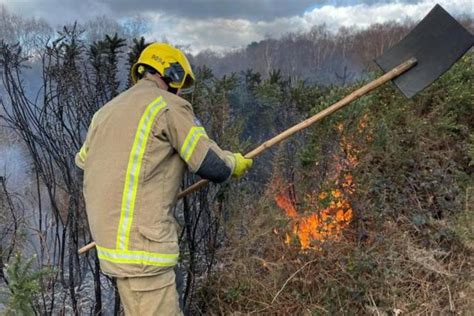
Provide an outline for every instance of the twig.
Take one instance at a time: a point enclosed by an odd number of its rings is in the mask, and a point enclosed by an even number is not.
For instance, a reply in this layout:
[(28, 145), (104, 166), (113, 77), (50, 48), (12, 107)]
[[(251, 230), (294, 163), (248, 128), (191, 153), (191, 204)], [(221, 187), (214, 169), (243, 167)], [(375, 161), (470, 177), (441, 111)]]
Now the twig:
[(315, 259), (315, 260), (310, 261), (306, 263), (300, 268), (291, 275), (285, 282), (281, 288), (276, 294), (272, 300), (271, 304), (273, 304), (278, 296), (279, 296), (286, 286), (291, 279), (295, 277), (295, 275), (299, 273), (302, 270), (308, 265), (317, 261), (319, 259)]
[(445, 281), (448, 293), (449, 303), (450, 307), (450, 311), (454, 313), (455, 312), (455, 308), (454, 303), (453, 301), (451, 292), (449, 286), (446, 281)]

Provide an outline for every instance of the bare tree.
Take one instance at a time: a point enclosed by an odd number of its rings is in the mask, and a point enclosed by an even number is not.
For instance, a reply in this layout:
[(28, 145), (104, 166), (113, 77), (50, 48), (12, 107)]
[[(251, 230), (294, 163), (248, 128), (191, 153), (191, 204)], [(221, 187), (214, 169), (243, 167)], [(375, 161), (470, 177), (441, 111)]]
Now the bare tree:
[[(2, 69), (2, 79), (8, 101), (2, 98), (1, 102), (4, 112), (1, 118), (15, 131), (24, 142), (33, 161), (33, 171), (36, 176), (38, 188), (37, 195), (39, 218), (38, 231), (52, 230), (41, 240), (40, 255), (41, 265), (49, 265), (57, 267), (56, 277), (61, 287), (67, 289), (68, 299), (75, 314), (80, 313), (77, 290), (91, 271), (94, 275), (95, 293), (94, 313), (100, 313), (102, 309), (101, 294), (101, 279), (98, 262), (94, 255), (78, 257), (77, 248), (91, 239), (87, 227), (82, 194), (82, 178), (73, 160), (82, 143), (85, 132), (92, 116), (102, 104), (118, 93), (117, 62), (124, 41), (116, 36), (106, 37), (104, 41), (97, 44), (105, 77), (109, 74), (109, 81), (103, 85), (101, 90), (95, 89), (104, 77), (89, 75), (91, 68), (87, 63), (86, 48), (81, 39), (81, 32), (75, 24), (59, 33), (59, 38), (46, 47), (41, 56), (43, 68), (42, 89), (35, 100), (30, 100), (27, 96), (22, 76), (27, 60), (24, 56), (20, 45), (10, 45), (3, 42), (0, 49), (0, 65)], [(50, 290), (49, 306), (44, 306), (44, 312), (51, 313), (58, 308), (55, 293), (61, 296), (61, 289), (56, 293), (57, 284), (54, 280), (47, 285)], [(54, 225), (45, 226), (44, 219), (48, 217), (42, 203), (44, 190), (53, 216)], [(62, 305), (67, 302), (61, 297)]]

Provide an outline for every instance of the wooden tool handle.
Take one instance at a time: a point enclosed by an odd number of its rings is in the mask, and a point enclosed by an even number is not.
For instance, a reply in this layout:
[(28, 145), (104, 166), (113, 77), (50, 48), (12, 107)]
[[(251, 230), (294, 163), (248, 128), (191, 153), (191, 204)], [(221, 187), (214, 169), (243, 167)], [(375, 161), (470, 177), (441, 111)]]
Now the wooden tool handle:
[[(411, 58), (383, 75), (353, 92), (341, 100), (309, 118), (295, 125), (260, 145), (256, 148), (245, 155), (246, 158), (254, 158), (273, 146), (292, 136), (296, 133), (310, 126), (333, 113), (370, 92), (407, 71), (416, 65), (418, 61), (414, 58)], [(197, 191), (208, 184), (209, 180), (200, 180), (178, 194), (178, 199)], [(91, 249), (95, 246), (95, 243), (91, 243), (78, 250), (81, 254)]]
[(96, 246), (96, 243), (94, 242), (92, 242), (82, 247), (78, 250), (78, 253), (81, 254), (85, 253), (92, 249)]
[[(260, 145), (256, 148), (245, 155), (246, 158), (254, 158), (273, 146), (292, 136), (296, 133), (310, 126), (363, 96), (387, 82), (402, 74), (416, 65), (417, 61), (414, 57), (405, 62), (378, 78), (350, 94), (341, 100), (309, 118), (295, 125)], [(183, 191), (177, 197), (181, 198), (198, 190), (205, 186), (210, 181), (206, 180), (200, 180)]]

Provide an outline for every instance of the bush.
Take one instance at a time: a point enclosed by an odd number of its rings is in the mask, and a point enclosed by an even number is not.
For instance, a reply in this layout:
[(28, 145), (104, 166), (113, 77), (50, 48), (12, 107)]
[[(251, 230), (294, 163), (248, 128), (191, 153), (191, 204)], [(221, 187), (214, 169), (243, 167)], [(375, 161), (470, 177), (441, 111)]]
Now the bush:
[(36, 313), (33, 305), (32, 305), (35, 300), (35, 296), (41, 292), (40, 281), (42, 278), (53, 272), (49, 269), (44, 268), (39, 270), (34, 270), (32, 266), (36, 256), (25, 260), (21, 254), (17, 253), (14, 258), (12, 263), (6, 267), (6, 274), (8, 281), (8, 287), (10, 291), (8, 300), (6, 303), (6, 315), (32, 315)]
[[(200, 290), (201, 310), (208, 313), (309, 314), (375, 314), (394, 315), (403, 314), (464, 313), (472, 309), (472, 259), (472, 216), (467, 216), (466, 193), (473, 185), (473, 151), (472, 70), (471, 55), (466, 57), (432, 86), (412, 100), (407, 100), (391, 85), (387, 85), (311, 129), (302, 146), (296, 147), (300, 163), (289, 162), (284, 150), (277, 153), (285, 156), (275, 159), (274, 177), (280, 177), (287, 183), (295, 208), (307, 210), (306, 198), (313, 190), (316, 194), (334, 186), (335, 169), (344, 167), (354, 178), (355, 192), (349, 199), (354, 209), (355, 217), (340, 239), (327, 241), (321, 247), (302, 251), (297, 243), (285, 244), (285, 234), (292, 234), (291, 219), (274, 203), (275, 192), (272, 185), (258, 201), (252, 201), (251, 196), (239, 197), (239, 212), (245, 211), (245, 215), (228, 224), (228, 245), (217, 254), (223, 260), (216, 268), (215, 273)], [(331, 88), (314, 103), (313, 114), (329, 105), (357, 87), (360, 83), (347, 88)], [(293, 172), (287, 172), (290, 164)]]

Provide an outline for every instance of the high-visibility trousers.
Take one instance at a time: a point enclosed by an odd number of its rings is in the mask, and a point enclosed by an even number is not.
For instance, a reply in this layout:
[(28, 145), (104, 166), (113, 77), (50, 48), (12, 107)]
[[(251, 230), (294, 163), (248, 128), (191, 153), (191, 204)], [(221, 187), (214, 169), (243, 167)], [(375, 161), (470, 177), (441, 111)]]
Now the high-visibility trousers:
[(168, 315), (172, 316), (177, 315), (183, 315), (179, 305), (179, 297), (176, 288), (175, 277), (175, 273), (172, 269), (164, 273), (152, 276), (141, 277), (117, 278), (117, 285), (120, 296), (125, 312), (125, 316), (143, 316)]

